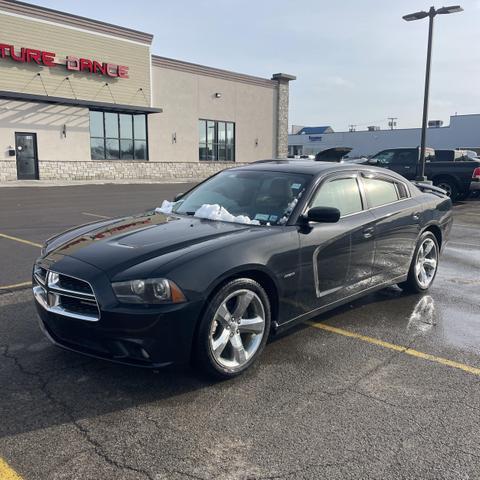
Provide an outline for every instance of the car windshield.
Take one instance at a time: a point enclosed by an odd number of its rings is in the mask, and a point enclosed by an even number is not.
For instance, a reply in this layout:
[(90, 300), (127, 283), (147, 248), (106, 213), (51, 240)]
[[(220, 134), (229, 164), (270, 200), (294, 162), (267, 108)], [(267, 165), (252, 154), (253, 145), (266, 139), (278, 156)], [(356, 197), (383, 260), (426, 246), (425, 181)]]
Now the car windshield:
[(201, 216), (195, 213), (202, 207), (216, 205), (224, 208), (227, 214), (246, 217), (255, 223), (265, 225), (282, 225), (286, 223), (296, 204), (311, 179), (311, 176), (302, 174), (270, 171), (226, 170), (206, 181), (188, 193), (173, 205), (173, 213)]

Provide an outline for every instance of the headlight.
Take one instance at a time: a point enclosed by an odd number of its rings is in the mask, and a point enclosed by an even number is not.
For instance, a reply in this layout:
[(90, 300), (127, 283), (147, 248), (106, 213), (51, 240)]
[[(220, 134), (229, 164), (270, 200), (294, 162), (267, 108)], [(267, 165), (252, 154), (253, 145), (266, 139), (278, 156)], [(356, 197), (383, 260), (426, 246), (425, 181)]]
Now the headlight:
[(180, 303), (186, 300), (184, 295), (178, 286), (172, 281), (162, 278), (156, 278), (154, 279), (142, 279), (112, 283), (113, 289), (118, 300), (123, 303), (139, 303), (148, 304), (171, 303)]

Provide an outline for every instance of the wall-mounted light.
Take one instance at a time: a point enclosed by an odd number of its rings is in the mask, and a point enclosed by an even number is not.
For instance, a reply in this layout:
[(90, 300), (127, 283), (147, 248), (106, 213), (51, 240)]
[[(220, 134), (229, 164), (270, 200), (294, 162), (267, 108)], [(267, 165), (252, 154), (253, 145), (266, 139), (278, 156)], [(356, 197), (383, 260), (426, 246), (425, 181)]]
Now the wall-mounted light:
[(10, 157), (15, 156), (15, 149), (14, 147), (10, 145), (8, 148), (8, 154)]
[(62, 130), (62, 135), (65, 139), (67, 136), (67, 126), (68, 125), (64, 124)]
[(215, 98), (221, 98), (222, 96), (223, 95), (219, 92), (217, 92), (214, 94)]
[(173, 134), (172, 132), (172, 144), (176, 144), (177, 142), (177, 135), (175, 131)]

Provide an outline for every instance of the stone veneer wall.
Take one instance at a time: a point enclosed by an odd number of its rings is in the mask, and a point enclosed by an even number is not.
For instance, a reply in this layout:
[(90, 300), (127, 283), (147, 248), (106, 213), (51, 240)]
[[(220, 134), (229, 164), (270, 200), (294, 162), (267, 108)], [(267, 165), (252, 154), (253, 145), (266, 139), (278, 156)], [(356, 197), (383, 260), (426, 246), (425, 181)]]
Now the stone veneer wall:
[[(93, 161), (67, 161), (63, 162), (53, 161), (39, 161), (39, 172), (40, 180), (137, 180), (135, 179), (164, 181), (201, 180), (224, 169), (245, 165), (247, 163), (225, 162), (163, 162), (141, 161)], [(0, 182), (17, 180), (16, 161), (0, 161)]]
[(16, 162), (14, 161), (1, 161), (0, 159), (0, 182), (4, 182), (10, 180), (16, 180), (17, 178)]
[(278, 110), (277, 147), (277, 158), (286, 158), (288, 154), (288, 121), (289, 99), (289, 83), (280, 81), (278, 87)]
[(296, 79), (296, 77), (292, 75), (281, 73), (277, 73), (272, 76), (272, 80), (278, 81), (277, 94), (277, 109), (276, 116), (277, 120), (276, 131), (276, 152), (277, 158), (287, 158), (288, 152), (288, 122), (289, 100), (289, 82)]

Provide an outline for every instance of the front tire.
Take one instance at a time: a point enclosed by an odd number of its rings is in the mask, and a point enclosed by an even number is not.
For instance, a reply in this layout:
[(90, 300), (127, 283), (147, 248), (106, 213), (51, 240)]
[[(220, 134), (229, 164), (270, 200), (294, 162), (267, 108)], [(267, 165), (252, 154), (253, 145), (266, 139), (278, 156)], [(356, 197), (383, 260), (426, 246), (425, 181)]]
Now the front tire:
[(407, 280), (397, 285), (403, 290), (415, 293), (419, 293), (427, 291), (432, 284), (437, 273), (439, 256), (439, 248), (437, 238), (429, 231), (422, 233), (419, 239), (414, 253), (409, 271)]
[(194, 347), (194, 359), (197, 366), (210, 376), (219, 379), (228, 379), (239, 375), (251, 366), (261, 354), (269, 335), (271, 320), (271, 308), (267, 294), (260, 284), (250, 278), (240, 278), (231, 281), (225, 285), (214, 295), (201, 319)]

